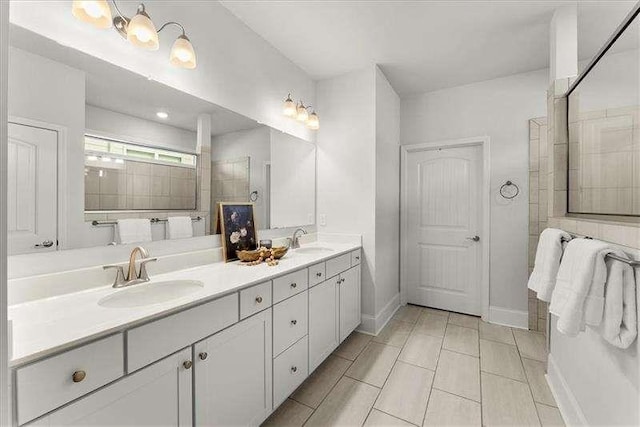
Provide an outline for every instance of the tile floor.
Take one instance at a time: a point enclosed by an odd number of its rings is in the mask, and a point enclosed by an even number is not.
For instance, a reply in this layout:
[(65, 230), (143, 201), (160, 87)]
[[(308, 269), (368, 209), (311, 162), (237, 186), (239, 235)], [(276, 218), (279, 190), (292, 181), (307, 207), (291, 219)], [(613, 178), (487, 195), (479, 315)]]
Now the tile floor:
[(485, 323), (475, 317), (409, 305), (400, 308), (385, 328), (376, 337), (354, 332), (334, 352), (281, 406), (263, 425), (272, 426), (438, 426), (486, 425), (521, 426), (527, 425), (562, 426), (563, 422), (545, 378), (545, 341), (542, 334)]

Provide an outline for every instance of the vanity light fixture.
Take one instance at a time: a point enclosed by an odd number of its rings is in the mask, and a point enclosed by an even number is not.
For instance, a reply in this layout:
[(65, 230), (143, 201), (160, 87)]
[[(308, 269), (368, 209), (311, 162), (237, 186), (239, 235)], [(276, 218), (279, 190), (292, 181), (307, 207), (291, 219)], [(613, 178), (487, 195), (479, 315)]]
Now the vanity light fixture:
[(283, 114), (286, 116), (301, 122), (305, 123), (308, 128), (312, 130), (319, 130), (319, 118), (314, 109), (309, 113), (310, 106), (305, 106), (301, 100), (297, 105), (293, 100), (290, 93), (289, 93), (283, 104)]
[(135, 15), (131, 18), (124, 16), (115, 1), (111, 0), (117, 14), (113, 19), (107, 0), (72, 0), (72, 13), (74, 17), (102, 29), (109, 28), (113, 25), (119, 34), (135, 46), (148, 50), (159, 50), (158, 34), (169, 25), (178, 26), (182, 33), (175, 41), (172, 46), (169, 59), (173, 65), (181, 68), (192, 69), (196, 68), (196, 57), (194, 48), (190, 40), (186, 35), (184, 27), (179, 23), (172, 21), (165, 23), (157, 30), (143, 3), (139, 4)]
[(296, 119), (301, 122), (306, 122), (309, 116), (309, 114), (307, 110), (307, 106), (306, 108), (301, 100), (297, 108), (297, 112)]
[(297, 114), (297, 110), (295, 102), (291, 99), (291, 95), (289, 93), (287, 97), (287, 98), (284, 102), (283, 110), (283, 114), (288, 117), (294, 118)]
[(309, 116), (306, 122), (307, 127), (312, 130), (318, 130), (320, 126), (319, 123), (319, 118), (315, 111), (312, 111), (312, 112)]
[(163, 111), (158, 111), (156, 114), (157, 117), (161, 119), (167, 119), (168, 117), (168, 113)]

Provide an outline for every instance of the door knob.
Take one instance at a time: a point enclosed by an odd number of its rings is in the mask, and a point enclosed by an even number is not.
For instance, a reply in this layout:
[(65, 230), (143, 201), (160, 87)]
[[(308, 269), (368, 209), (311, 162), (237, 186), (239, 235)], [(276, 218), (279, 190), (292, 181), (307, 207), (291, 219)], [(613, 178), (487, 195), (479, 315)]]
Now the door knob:
[(39, 244), (36, 244), (35, 247), (38, 248), (43, 247), (48, 248), (52, 246), (53, 246), (54, 242), (50, 240), (46, 240)]
[(472, 237), (468, 237), (465, 239), (470, 240), (476, 242), (480, 241), (480, 237), (477, 235)]

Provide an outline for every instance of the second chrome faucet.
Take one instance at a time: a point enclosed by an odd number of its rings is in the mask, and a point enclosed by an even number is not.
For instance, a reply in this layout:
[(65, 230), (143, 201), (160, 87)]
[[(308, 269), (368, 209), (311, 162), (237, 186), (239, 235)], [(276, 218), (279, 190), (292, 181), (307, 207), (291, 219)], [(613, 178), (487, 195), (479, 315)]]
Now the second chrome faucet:
[[(130, 255), (128, 269), (126, 276), (122, 265), (106, 265), (102, 267), (105, 269), (116, 269), (116, 277), (113, 284), (113, 288), (120, 288), (150, 281), (146, 266), (147, 263), (157, 261), (157, 258), (150, 258), (146, 249), (140, 246), (133, 249)], [(136, 258), (139, 253), (141, 257), (139, 271), (136, 271)]]

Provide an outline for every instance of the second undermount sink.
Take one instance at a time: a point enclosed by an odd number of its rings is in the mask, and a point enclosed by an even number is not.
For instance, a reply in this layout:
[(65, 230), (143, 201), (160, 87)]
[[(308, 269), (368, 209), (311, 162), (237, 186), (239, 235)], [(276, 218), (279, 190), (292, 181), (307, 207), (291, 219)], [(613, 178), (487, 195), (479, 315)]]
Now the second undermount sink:
[(192, 294), (202, 290), (204, 286), (203, 282), (194, 280), (173, 280), (169, 281), (152, 282), (136, 285), (120, 290), (115, 291), (99, 300), (97, 305), (110, 308), (129, 308), (156, 304), (165, 302)]
[(318, 254), (322, 253), (333, 252), (333, 249), (325, 247), (315, 246), (311, 246), (309, 247), (302, 247), (295, 250), (296, 253), (305, 254)]

